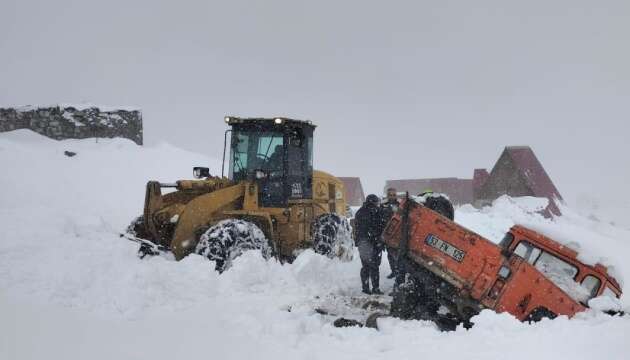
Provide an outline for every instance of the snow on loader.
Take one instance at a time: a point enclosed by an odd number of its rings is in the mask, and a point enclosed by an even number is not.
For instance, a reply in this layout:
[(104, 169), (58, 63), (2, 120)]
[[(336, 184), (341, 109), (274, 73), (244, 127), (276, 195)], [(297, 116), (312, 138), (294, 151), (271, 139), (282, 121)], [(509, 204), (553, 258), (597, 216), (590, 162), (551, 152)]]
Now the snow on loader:
[(471, 327), (470, 318), (484, 309), (510, 313), (521, 321), (533, 322), (562, 315), (571, 317), (587, 308), (591, 299), (601, 296), (608, 296), (613, 299), (621, 297), (620, 284), (610, 275), (605, 267), (599, 264), (592, 266), (579, 261), (577, 252), (543, 235), (522, 226), (513, 226), (499, 246), (409, 198), (391, 219), (384, 232), (384, 239), (389, 246), (398, 249), (399, 274), (391, 308), (392, 316), (433, 321), (444, 330), (452, 330), (460, 323)]
[[(208, 168), (196, 167), (192, 170), (197, 180), (180, 180), (174, 183), (148, 181), (143, 214), (132, 223), (124, 236), (141, 244), (139, 255), (142, 257), (170, 251), (177, 261), (195, 252), (216, 262), (216, 270), (220, 272), (228, 268), (232, 260), (247, 250), (260, 250), (265, 258), (274, 256), (283, 261), (291, 261), (300, 249), (313, 248), (316, 252), (330, 257), (351, 258), (353, 246), (349, 224), (345, 216), (347, 209), (342, 181), (324, 172), (312, 170), (314, 126), (311, 122), (282, 118), (248, 118), (226, 117), (225, 122), (232, 128), (225, 132), (223, 168), (224, 173), (228, 134), (232, 133), (229, 144), (228, 177), (210, 176)], [(174, 188), (173, 192), (162, 194), (164, 188)]]

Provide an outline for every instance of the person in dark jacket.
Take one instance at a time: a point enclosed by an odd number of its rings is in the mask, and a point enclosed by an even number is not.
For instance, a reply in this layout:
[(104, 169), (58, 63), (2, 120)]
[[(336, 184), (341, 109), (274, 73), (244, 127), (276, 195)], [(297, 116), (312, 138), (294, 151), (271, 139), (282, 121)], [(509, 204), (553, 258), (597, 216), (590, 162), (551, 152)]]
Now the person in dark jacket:
[[(355, 215), (356, 235), (356, 244), (359, 250), (362, 267), (360, 272), (362, 287), (362, 291), (367, 294), (382, 294), (379, 285), (379, 269), (384, 245), (381, 239), (381, 235), (384, 226), (382, 210), (379, 205), (380, 199), (375, 195), (372, 194), (367, 197), (365, 202)], [(372, 289), (370, 289), (370, 280), (372, 285)]]
[[(400, 204), (397, 197), (397, 190), (394, 188), (388, 188), (387, 191), (387, 197), (385, 202), (381, 205), (382, 209), (383, 219), (383, 223), (387, 224), (395, 212), (398, 211)], [(389, 280), (396, 276), (397, 266), (397, 251), (393, 248), (387, 247), (387, 258), (390, 266), (391, 272), (388, 276)]]

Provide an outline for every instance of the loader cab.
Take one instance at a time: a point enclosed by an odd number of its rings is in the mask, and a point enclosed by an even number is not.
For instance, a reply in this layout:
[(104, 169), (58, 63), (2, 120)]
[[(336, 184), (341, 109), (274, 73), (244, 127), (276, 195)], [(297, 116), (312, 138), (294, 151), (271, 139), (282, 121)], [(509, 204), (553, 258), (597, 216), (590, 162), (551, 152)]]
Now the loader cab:
[(259, 187), (259, 203), (263, 207), (286, 207), (290, 200), (312, 199), (313, 155), (313, 134), (315, 127), (310, 121), (304, 121), (282, 118), (265, 119), (261, 118), (246, 119), (233, 117), (225, 117), (226, 123), (231, 126), (231, 140), (229, 144), (229, 178), (234, 181), (255, 181)]

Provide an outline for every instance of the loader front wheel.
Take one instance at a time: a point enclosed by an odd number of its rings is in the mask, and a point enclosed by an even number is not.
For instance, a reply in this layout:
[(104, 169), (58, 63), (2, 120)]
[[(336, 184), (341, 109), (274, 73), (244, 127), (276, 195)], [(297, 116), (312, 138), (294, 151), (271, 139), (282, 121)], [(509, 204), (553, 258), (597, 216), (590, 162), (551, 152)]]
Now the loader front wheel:
[(350, 225), (347, 219), (335, 214), (332, 213), (328, 214), (324, 214), (316, 218), (311, 227), (311, 237), (313, 241), (313, 248), (316, 253), (332, 258), (336, 257), (348, 261), (352, 259), (353, 243)]
[(272, 250), (266, 237), (260, 228), (253, 223), (238, 219), (228, 219), (220, 222), (206, 230), (200, 237), (195, 252), (215, 262), (215, 268), (220, 274), (231, 266), (233, 260), (247, 251), (253, 250), (260, 251), (263, 258), (267, 259), (271, 258)]

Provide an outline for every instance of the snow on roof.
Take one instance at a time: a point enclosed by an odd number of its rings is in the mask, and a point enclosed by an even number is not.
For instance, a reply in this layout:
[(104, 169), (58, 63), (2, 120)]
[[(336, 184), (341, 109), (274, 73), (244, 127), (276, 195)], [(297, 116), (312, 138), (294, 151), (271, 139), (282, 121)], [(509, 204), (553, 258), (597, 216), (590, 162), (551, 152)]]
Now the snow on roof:
[(103, 112), (107, 112), (126, 111), (130, 112), (135, 111), (141, 111), (140, 107), (130, 106), (115, 106), (98, 104), (90, 103), (57, 103), (59, 104), (39, 105), (26, 105), (0, 106), (0, 108), (5, 109), (15, 109), (16, 111), (23, 112), (32, 111), (40, 109), (54, 108), (58, 107), (62, 109), (73, 108), (79, 111), (88, 110), (86, 109), (96, 108)]

